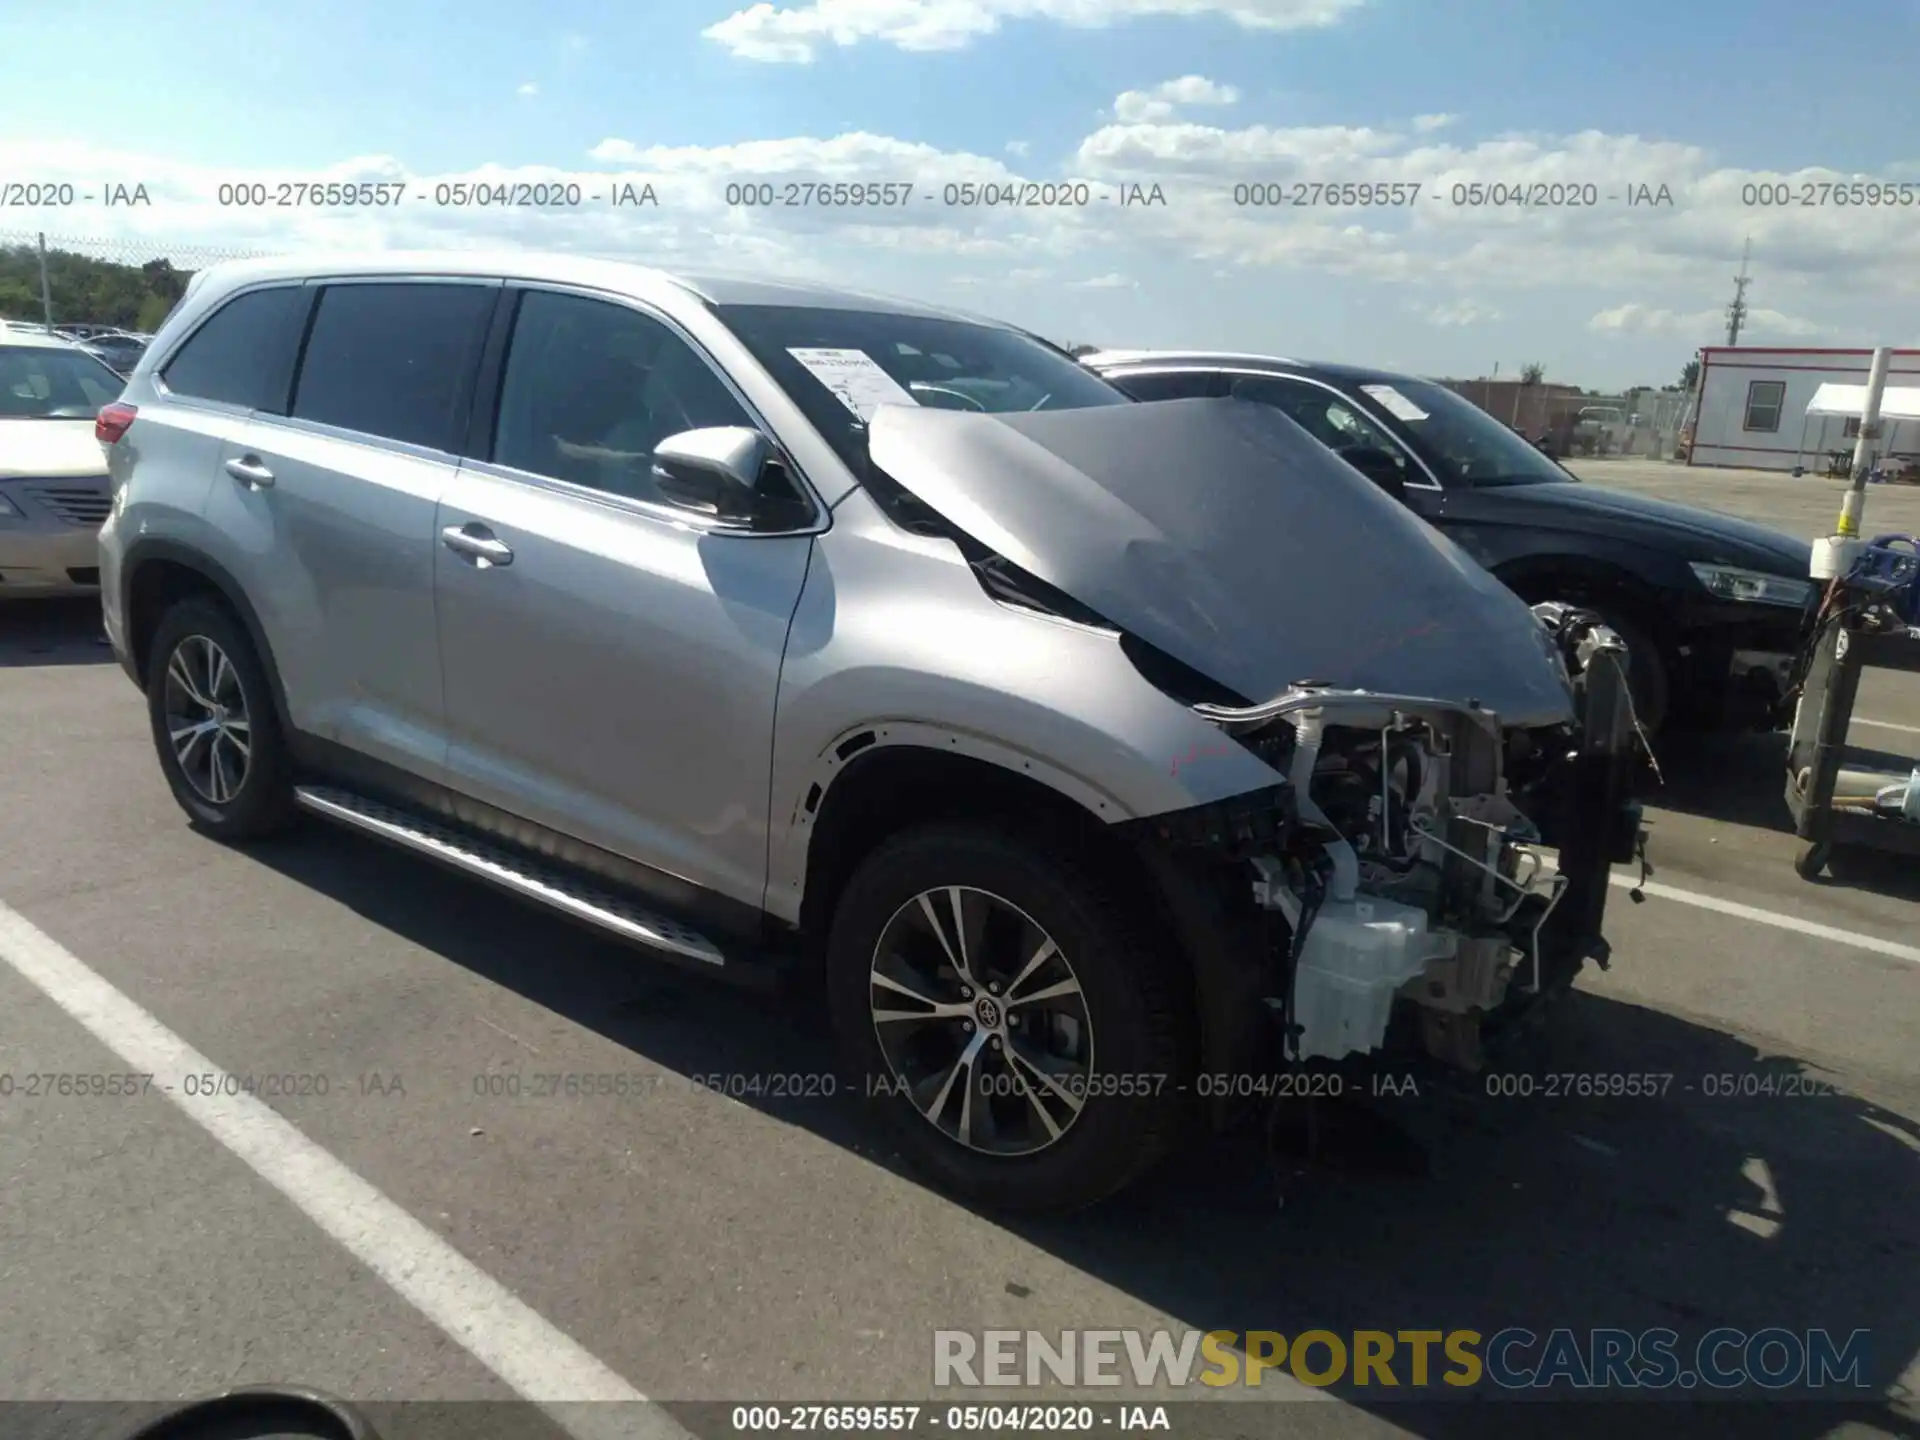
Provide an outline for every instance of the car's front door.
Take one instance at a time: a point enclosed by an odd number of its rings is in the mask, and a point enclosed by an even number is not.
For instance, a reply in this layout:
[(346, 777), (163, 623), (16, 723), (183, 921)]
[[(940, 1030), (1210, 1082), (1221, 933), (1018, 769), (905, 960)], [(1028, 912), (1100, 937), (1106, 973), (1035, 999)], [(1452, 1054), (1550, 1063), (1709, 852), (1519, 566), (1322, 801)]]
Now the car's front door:
[(662, 319), (621, 302), (532, 287), (520, 294), (499, 375), (492, 422), (439, 504), (436, 585), (450, 747), (447, 779), (456, 791), (658, 871), (664, 892), (680, 893), (686, 883), (757, 908), (764, 892), (774, 706), (785, 644), (813, 546), (811, 531), (754, 535), (668, 503), (652, 483), (652, 448), (672, 433), (715, 426), (760, 426), (731, 387), (684, 336)]
[(1365, 413), (1357, 403), (1331, 386), (1296, 378), (1267, 375), (1235, 375), (1227, 392), (1232, 396), (1270, 405), (1285, 413), (1321, 443), (1337, 453), (1362, 449), (1381, 451), (1398, 462), (1399, 489), (1404, 503), (1423, 518), (1435, 523), (1442, 521), (1444, 494), (1398, 440)]

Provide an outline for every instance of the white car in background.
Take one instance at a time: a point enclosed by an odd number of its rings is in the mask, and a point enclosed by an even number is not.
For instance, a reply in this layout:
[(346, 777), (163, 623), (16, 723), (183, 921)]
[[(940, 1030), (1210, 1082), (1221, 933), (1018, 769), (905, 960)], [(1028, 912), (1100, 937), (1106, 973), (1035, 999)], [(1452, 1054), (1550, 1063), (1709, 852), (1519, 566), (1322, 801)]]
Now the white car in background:
[(98, 411), (118, 397), (125, 382), (106, 364), (71, 342), (14, 326), (0, 326), (0, 604), (12, 599), (98, 593), (97, 535), (111, 504), (105, 456), (95, 428)]

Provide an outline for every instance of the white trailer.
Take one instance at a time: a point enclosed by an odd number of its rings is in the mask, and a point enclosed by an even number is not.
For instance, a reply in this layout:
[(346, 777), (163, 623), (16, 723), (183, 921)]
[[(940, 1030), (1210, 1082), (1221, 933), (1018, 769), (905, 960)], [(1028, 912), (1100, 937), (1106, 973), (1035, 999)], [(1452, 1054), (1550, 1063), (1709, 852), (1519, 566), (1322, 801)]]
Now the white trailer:
[[(1761, 347), (1708, 347), (1700, 352), (1701, 372), (1687, 462), (1693, 465), (1824, 472), (1842, 450), (1850, 463), (1859, 411), (1830, 408), (1845, 403), (1838, 389), (1819, 402), (1822, 385), (1864, 391), (1872, 349), (1765, 349)], [(1890, 409), (1884, 412), (1883, 455), (1920, 450), (1920, 417), (1896, 417)], [(1887, 394), (1920, 386), (1920, 349), (1892, 351)]]

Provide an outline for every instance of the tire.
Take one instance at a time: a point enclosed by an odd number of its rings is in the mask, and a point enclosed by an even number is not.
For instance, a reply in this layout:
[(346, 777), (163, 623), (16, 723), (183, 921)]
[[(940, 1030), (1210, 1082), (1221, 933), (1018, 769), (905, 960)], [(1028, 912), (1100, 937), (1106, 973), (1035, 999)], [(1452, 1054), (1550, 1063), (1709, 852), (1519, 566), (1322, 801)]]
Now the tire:
[[(150, 726), (161, 768), (176, 801), (199, 828), (222, 841), (244, 841), (282, 832), (296, 821), (290, 759), (265, 667), (245, 628), (222, 603), (197, 596), (176, 604), (163, 615), (152, 642), (146, 672)], [(177, 746), (172, 737), (190, 724), (200, 732)]]
[[(908, 1158), (944, 1188), (988, 1207), (1027, 1214), (1063, 1214), (1091, 1205), (1130, 1184), (1170, 1152), (1189, 1129), (1192, 1035), (1189, 980), (1172, 951), (1116, 878), (985, 827), (941, 825), (907, 831), (882, 843), (857, 869), (838, 900), (827, 947), (829, 1005), (838, 1048), (849, 1078)], [(952, 904), (957, 893), (971, 938), (957, 947)], [(1045, 1062), (1059, 1094), (1033, 1082), (1034, 1061)], [(1036, 967), (1027, 964), (1050, 940), (1056, 950)], [(972, 1131), (970, 1145), (958, 1138), (964, 1120)], [(917, 1002), (892, 987), (904, 980)], [(949, 959), (958, 948), (966, 972)], [(880, 1022), (876, 1008), (900, 1018)]]
[(1873, 852), (1857, 844), (1836, 842), (1831, 845), (1825, 868), (1829, 878), (1843, 885), (1858, 884), (1869, 881), (1874, 869)]
[(1827, 868), (1832, 857), (1832, 846), (1827, 842), (1816, 842), (1803, 846), (1795, 861), (1795, 873), (1804, 880), (1816, 881)]

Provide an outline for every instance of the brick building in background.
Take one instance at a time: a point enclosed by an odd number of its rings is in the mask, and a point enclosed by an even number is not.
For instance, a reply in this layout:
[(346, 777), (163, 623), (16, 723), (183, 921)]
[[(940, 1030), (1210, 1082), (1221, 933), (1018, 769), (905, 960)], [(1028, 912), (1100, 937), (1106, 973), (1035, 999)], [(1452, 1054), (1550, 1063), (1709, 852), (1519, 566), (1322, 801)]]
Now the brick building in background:
[(1563, 440), (1583, 407), (1595, 402), (1578, 387), (1544, 382), (1528, 384), (1517, 380), (1447, 380), (1438, 382), (1479, 406), (1497, 419), (1521, 431), (1528, 439), (1538, 439), (1543, 432), (1552, 434), (1556, 440)]

